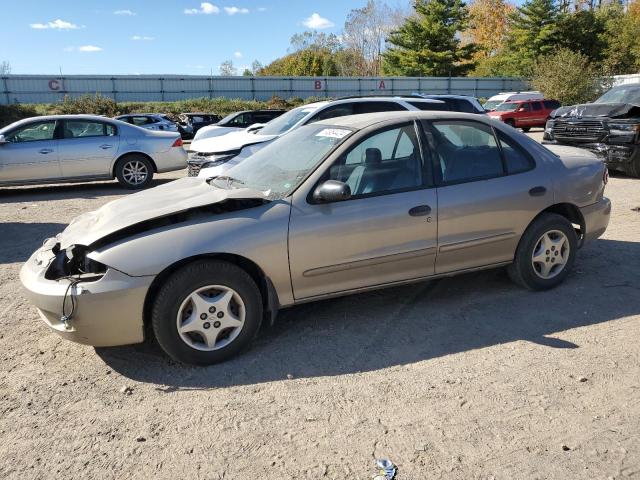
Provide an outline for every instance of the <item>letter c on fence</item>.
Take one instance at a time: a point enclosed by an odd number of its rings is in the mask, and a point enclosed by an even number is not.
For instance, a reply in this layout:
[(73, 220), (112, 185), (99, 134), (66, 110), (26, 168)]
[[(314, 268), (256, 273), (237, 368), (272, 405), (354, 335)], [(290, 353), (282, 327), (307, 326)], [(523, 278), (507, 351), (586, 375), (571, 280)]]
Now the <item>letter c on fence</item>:
[(314, 83), (314, 89), (317, 90), (322, 90), (323, 88), (322, 81), (320, 80), (316, 80)]
[(49, 90), (56, 91), (60, 90), (60, 82), (57, 80), (50, 80), (48, 83)]

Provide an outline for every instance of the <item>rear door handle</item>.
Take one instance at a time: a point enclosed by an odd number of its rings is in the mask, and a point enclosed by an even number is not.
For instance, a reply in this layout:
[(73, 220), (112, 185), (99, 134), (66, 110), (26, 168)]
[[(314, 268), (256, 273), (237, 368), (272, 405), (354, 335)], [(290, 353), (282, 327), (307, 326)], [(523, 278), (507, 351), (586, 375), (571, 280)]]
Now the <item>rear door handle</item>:
[(409, 215), (414, 217), (425, 216), (429, 215), (430, 214), (432, 210), (430, 206), (426, 205), (422, 205), (414, 207), (413, 208), (409, 210)]
[(39, 153), (42, 154), (48, 154), (53, 152), (53, 149), (48, 149), (47, 148), (39, 150)]
[(547, 191), (546, 187), (542, 186), (538, 186), (529, 190), (530, 197), (531, 196), (543, 196), (545, 195)]
[(104, 150), (108, 149), (113, 148), (113, 145), (105, 144), (104, 144), (99, 147), (102, 149), (106, 149)]

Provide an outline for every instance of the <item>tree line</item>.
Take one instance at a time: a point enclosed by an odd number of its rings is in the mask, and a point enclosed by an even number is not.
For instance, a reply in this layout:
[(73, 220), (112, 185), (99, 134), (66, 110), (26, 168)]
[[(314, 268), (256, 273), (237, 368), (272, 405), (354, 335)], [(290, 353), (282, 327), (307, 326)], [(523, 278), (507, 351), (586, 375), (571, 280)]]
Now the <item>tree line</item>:
[[(568, 61), (573, 68), (587, 68), (587, 73), (597, 75), (635, 73), (640, 71), (640, 0), (527, 0), (518, 7), (506, 0), (474, 0), (468, 4), (461, 0), (415, 0), (409, 10), (394, 8), (379, 0), (368, 0), (366, 6), (351, 11), (340, 35), (307, 31), (293, 36), (288, 54), (264, 66), (256, 61), (244, 75), (319, 76), (500, 76), (535, 77), (544, 64)], [(226, 62), (224, 74), (233, 71), (233, 65)]]

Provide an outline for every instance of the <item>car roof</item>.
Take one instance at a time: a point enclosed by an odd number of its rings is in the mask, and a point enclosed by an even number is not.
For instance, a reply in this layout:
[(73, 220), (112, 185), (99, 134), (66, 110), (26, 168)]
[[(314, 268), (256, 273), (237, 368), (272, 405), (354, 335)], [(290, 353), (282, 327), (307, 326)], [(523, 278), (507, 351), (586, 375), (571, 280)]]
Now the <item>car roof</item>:
[(405, 120), (409, 121), (414, 120), (466, 120), (479, 121), (487, 124), (490, 120), (482, 115), (467, 113), (439, 111), (407, 111), (401, 112), (397, 111), (395, 112), (380, 112), (337, 117), (319, 121), (311, 125), (323, 125), (337, 127), (345, 127), (360, 130), (379, 123), (388, 121)]
[(442, 94), (425, 94), (423, 98), (432, 99), (445, 98), (452, 99), (471, 100), (475, 99), (477, 98), (469, 95)]
[(327, 103), (362, 103), (376, 101), (396, 102), (400, 101), (413, 102), (420, 102), (436, 104), (444, 104), (444, 102), (436, 99), (432, 99), (419, 96), (385, 96), (382, 95), (378, 96), (370, 96), (350, 97), (340, 98)]

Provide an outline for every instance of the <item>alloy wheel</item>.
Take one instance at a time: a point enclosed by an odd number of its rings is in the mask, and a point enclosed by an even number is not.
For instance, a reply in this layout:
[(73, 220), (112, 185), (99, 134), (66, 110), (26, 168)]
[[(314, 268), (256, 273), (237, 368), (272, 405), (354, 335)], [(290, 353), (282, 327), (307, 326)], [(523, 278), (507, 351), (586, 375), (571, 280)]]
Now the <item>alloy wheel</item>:
[(239, 294), (234, 290), (228, 287), (220, 285), (211, 285), (197, 289), (186, 297), (178, 309), (177, 320), (177, 329), (180, 337), (189, 347), (202, 351), (213, 351), (221, 349), (232, 343), (242, 331), (245, 322), (246, 314), (245, 304)]
[(149, 174), (147, 167), (143, 162), (137, 160), (133, 160), (128, 162), (123, 166), (122, 175), (126, 182), (132, 185), (137, 186), (142, 184), (146, 181)]
[(570, 243), (566, 235), (562, 231), (556, 230), (551, 230), (542, 235), (536, 244), (535, 248), (533, 249), (532, 260), (533, 269), (537, 276), (543, 279), (550, 279), (555, 277), (563, 271), (570, 257)]

